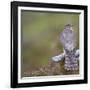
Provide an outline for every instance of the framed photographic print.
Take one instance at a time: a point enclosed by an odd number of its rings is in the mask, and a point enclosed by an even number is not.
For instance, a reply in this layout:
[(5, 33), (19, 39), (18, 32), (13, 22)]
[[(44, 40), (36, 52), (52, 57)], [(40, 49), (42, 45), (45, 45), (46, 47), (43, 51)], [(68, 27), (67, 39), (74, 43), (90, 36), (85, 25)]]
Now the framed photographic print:
[(14, 1), (12, 2), (11, 3), (11, 86), (12, 88), (23, 87), (44, 86), (57, 85), (76, 84), (87, 83), (87, 6), (77, 5), (54, 4), (46, 3), (25, 2), (18, 2)]

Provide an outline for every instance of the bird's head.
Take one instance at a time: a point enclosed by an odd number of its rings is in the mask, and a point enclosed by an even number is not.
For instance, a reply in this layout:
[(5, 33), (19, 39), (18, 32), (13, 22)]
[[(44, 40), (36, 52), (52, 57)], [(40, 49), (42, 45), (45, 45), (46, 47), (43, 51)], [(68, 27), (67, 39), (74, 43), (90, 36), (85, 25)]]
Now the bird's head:
[(67, 24), (66, 23), (65, 28), (67, 31), (68, 29), (72, 31), (73, 31), (73, 25), (71, 24)]

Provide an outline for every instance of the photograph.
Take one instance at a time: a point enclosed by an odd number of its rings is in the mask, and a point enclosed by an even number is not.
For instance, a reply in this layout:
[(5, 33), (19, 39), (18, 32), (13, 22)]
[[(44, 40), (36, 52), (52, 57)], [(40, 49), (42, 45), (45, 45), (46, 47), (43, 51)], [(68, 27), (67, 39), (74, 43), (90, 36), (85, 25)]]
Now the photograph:
[(22, 35), (21, 40), (21, 75), (22, 77), (41, 76), (60, 75), (64, 75), (79, 74), (79, 17), (80, 13), (73, 13), (57, 12), (59, 13), (51, 12), (42, 12), (36, 11), (22, 10), (21, 13), (21, 31)]
[(13, 50), (12, 48), (13, 55), (12, 53), (11, 68), (11, 87), (23, 87), (42, 86), (55, 85), (74, 84), (87, 83), (87, 6), (74, 5), (56, 4), (41, 3), (25, 2), (17, 2), (13, 1), (15, 2), (11, 2), (11, 31), (12, 31), (11, 35), (12, 39), (11, 43)]

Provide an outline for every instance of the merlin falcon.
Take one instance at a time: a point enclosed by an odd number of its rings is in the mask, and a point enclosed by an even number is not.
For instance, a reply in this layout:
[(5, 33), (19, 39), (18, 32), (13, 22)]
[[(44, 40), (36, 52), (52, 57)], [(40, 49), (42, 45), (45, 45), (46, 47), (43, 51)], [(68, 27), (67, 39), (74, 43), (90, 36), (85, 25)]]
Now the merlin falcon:
[(64, 29), (60, 34), (60, 43), (62, 44), (64, 51), (63, 53), (57, 56), (52, 57), (52, 60), (56, 62), (63, 60), (63, 58), (65, 58), (64, 61), (65, 59), (64, 68), (67, 70), (78, 70), (78, 61), (79, 53), (79, 49), (76, 49), (77, 42), (76, 35), (73, 29), (73, 25), (69, 24), (68, 24), (66, 25), (65, 25)]

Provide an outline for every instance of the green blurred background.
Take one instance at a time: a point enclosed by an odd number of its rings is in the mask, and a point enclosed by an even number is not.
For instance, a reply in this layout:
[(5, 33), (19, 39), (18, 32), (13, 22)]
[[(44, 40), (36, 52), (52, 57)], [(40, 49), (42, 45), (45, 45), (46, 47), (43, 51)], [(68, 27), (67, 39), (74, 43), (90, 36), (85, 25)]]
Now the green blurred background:
[[(61, 44), (60, 43), (59, 36), (60, 38), (60, 33), (61, 33), (63, 29), (66, 24), (73, 24), (74, 32), (75, 30), (78, 39), (77, 46), (78, 49), (79, 47), (79, 14), (77, 13), (66, 13), (60, 12), (62, 13), (50, 12), (30, 11), (22, 10), (21, 13), (21, 26), (22, 36), (21, 41), (22, 45), (21, 52), (21, 75), (22, 77), (29, 76), (34, 76), (43, 75), (43, 73), (40, 73), (35, 75), (31, 75), (31, 72), (38, 71), (38, 69), (44, 66), (48, 67), (47, 66), (51, 60), (52, 57), (59, 54), (63, 52), (63, 48)], [(64, 74), (66, 73), (59, 72), (60, 75), (60, 73)], [(60, 66), (59, 68), (61, 68)], [(47, 75), (46, 73), (45, 75)]]

